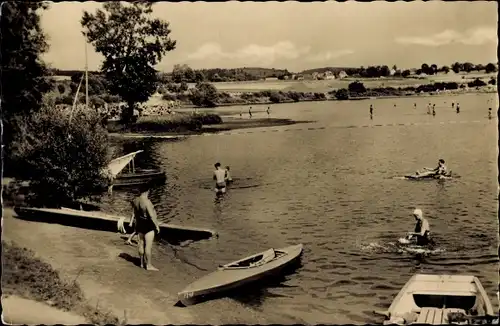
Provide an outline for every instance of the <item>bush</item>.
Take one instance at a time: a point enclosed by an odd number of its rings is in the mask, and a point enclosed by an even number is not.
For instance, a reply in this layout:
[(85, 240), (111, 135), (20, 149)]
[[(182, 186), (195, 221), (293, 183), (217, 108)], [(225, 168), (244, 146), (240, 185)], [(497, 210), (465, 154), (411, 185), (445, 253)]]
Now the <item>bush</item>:
[(346, 89), (338, 89), (340, 90), (336, 91), (335, 96), (337, 100), (348, 100), (349, 98), (349, 91)]
[(59, 84), (58, 83), (57, 88), (60, 94), (64, 94), (65, 92), (65, 86), (63, 84)]
[(197, 113), (193, 115), (193, 118), (201, 122), (203, 126), (204, 125), (207, 125), (220, 124), (223, 122), (222, 118), (218, 115), (217, 114), (203, 113)]
[(468, 83), (467, 85), (470, 87), (482, 87), (487, 85), (486, 83), (478, 78), (477, 78), (473, 81)]
[(101, 124), (101, 118), (93, 111), (89, 112), (75, 111), (70, 124), (68, 112), (45, 107), (41, 111), (22, 121), (21, 128), (22, 132), (14, 143), (15, 147), (15, 159), (22, 174), (23, 180), (30, 180), (30, 193), (27, 198), (30, 203), (41, 206), (58, 207), (62, 205), (67, 205), (78, 199), (88, 197), (101, 192), (106, 188), (107, 181), (101, 170), (107, 166), (107, 135)]
[(285, 96), (280, 92), (272, 92), (269, 97), (269, 100), (273, 103), (278, 103), (285, 102), (286, 100)]
[(349, 93), (365, 93), (366, 91), (366, 89), (363, 83), (356, 81), (354, 82), (349, 84), (348, 87)]
[(488, 84), (492, 85), (496, 85), (496, 80), (493, 76), (488, 82)]
[(196, 131), (201, 129), (203, 124), (202, 122), (203, 118), (197, 118), (193, 115), (177, 114), (173, 116), (147, 116), (139, 117), (137, 121), (129, 127), (129, 131), (140, 132), (173, 132), (192, 131)]
[(218, 92), (216, 88), (212, 84), (203, 82), (197, 84), (195, 88), (191, 90), (189, 97), (192, 103), (197, 106), (202, 107), (216, 107), (218, 99)]

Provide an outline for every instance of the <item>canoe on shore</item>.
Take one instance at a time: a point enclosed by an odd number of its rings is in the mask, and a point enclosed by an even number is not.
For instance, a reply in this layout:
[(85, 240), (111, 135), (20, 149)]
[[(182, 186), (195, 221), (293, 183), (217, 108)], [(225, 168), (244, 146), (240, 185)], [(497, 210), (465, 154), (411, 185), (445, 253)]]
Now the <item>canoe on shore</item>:
[(396, 297), (387, 312), (377, 312), (389, 319), (384, 321), (384, 325), (395, 324), (403, 325), (416, 324), (428, 324), (435, 325), (455, 323), (477, 324), (487, 322), (496, 318), (490, 301), (482, 285), (477, 277), (465, 275), (436, 275), (416, 274), (407, 282)]
[(186, 306), (202, 301), (212, 295), (224, 293), (247, 284), (280, 274), (286, 268), (299, 260), (303, 250), (303, 244), (299, 244), (279, 249), (271, 249), (227, 264), (219, 267), (217, 271), (213, 272), (190, 284), (185, 289), (178, 293), (179, 301)]
[[(89, 229), (113, 232), (117, 232), (117, 222), (124, 216), (109, 214), (99, 211), (87, 211), (68, 208), (55, 209), (53, 208), (38, 208), (16, 207), (15, 211), (18, 217), (34, 221), (51, 223), (55, 223), (68, 226), (79, 227)], [(177, 243), (186, 240), (198, 240), (209, 239), (213, 237), (217, 237), (217, 233), (211, 230), (193, 227), (181, 226), (172, 224), (160, 223), (160, 230), (159, 237), (171, 243)], [(131, 233), (132, 230), (126, 222), (124, 226), (127, 233)], [(127, 222), (130, 219), (126, 218)]]

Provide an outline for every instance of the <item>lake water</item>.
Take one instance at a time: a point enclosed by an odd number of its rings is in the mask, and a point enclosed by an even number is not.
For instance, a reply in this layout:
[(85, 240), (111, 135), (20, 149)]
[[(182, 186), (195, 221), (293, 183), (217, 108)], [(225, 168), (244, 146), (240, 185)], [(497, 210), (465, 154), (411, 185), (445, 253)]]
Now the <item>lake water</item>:
[[(395, 295), (414, 273), (457, 273), (478, 275), (497, 310), (498, 260), (497, 256), (498, 232), (497, 145), (496, 94), (370, 100), (362, 101), (297, 103), (272, 106), (272, 117), (318, 121), (307, 124), (233, 131), (233, 135), (196, 136), (177, 141), (128, 141), (115, 147), (116, 155), (140, 148), (145, 150), (136, 163), (144, 167), (161, 167), (168, 175), (167, 185), (154, 189), (150, 196), (162, 220), (174, 223), (216, 229), (220, 235), (219, 239), (195, 243), (179, 250), (186, 261), (210, 272), (219, 265), (263, 250), (301, 243), (305, 246), (301, 268), (278, 287), (266, 288), (239, 300), (275, 321), (280, 316), (287, 316), (301, 323), (367, 324), (382, 321), (371, 311), (387, 309)], [(428, 219), (438, 248), (424, 257), (398, 249), (394, 244), (415, 226), (411, 210), (420, 207)], [(414, 182), (392, 178), (427, 167), (434, 167), (438, 158), (445, 158), (448, 167), (462, 178), (452, 180)], [(215, 202), (211, 179), (215, 161), (231, 166), (233, 178), (239, 179), (221, 202)], [(132, 194), (115, 191), (111, 205), (114, 210), (128, 213), (129, 207), (125, 202)], [(253, 105), (254, 117), (265, 116), (266, 106)], [(426, 115), (426, 104), (436, 104), (436, 116)], [(216, 109), (222, 114), (236, 114), (240, 107)], [(192, 280), (208, 272), (191, 267)], [(456, 114), (450, 103), (459, 101), (462, 113)], [(374, 104), (374, 118), (369, 120), (369, 104)], [(488, 121), (488, 107), (492, 107), (495, 117)]]

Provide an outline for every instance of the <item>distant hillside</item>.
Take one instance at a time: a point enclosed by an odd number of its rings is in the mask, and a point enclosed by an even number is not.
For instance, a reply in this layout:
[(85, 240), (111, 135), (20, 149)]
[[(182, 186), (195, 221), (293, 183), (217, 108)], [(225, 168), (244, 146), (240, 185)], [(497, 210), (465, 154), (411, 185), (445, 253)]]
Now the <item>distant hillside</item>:
[(331, 71), (334, 73), (338, 73), (342, 71), (350, 71), (354, 69), (358, 69), (360, 68), (348, 67), (325, 67), (321, 68), (317, 68), (305, 70), (299, 73), (301, 74), (308, 75), (312, 74), (316, 72), (319, 73), (323, 73), (327, 71)]

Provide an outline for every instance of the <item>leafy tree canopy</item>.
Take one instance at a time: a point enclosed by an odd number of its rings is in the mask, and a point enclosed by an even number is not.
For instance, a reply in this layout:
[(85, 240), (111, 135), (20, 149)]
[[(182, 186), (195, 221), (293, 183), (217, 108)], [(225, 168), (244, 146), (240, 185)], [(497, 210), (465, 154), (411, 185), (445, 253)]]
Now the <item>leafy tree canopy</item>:
[(169, 37), (171, 32), (168, 22), (155, 18), (150, 17), (153, 3), (137, 2), (126, 4), (119, 2), (107, 2), (103, 4), (103, 10), (99, 9), (95, 14), (84, 12), (81, 22), (87, 40), (94, 46), (96, 51), (100, 53), (105, 57), (101, 70), (107, 80), (110, 93), (121, 97), (128, 105), (123, 116), (126, 121), (132, 117), (135, 104), (147, 101), (150, 96), (156, 91), (158, 79), (154, 66), (160, 62), (165, 54), (175, 49), (176, 42)]

